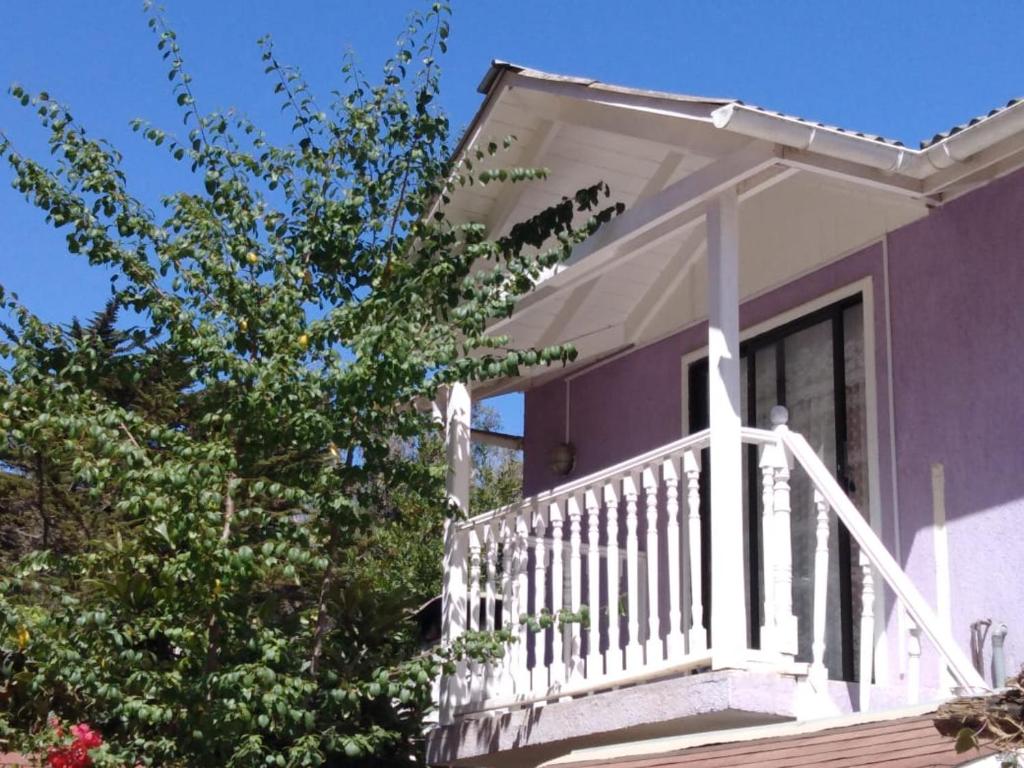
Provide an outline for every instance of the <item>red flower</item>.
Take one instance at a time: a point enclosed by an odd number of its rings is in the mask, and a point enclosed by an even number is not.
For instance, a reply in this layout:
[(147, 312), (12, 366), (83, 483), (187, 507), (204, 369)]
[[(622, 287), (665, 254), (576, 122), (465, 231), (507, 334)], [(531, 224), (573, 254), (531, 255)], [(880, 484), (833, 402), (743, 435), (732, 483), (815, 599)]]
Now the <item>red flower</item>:
[[(89, 755), (89, 750), (100, 747), (103, 743), (101, 735), (87, 724), (82, 723), (71, 726), (70, 730), (73, 738), (70, 744), (51, 747), (47, 754), (47, 761), (49, 768), (90, 768), (92, 761)], [(58, 738), (63, 738), (63, 730), (59, 722), (51, 720), (51, 726)]]
[(87, 750), (96, 748), (102, 745), (102, 738), (99, 733), (94, 730), (87, 724), (82, 723), (72, 726), (70, 729), (74, 737), (76, 743)]

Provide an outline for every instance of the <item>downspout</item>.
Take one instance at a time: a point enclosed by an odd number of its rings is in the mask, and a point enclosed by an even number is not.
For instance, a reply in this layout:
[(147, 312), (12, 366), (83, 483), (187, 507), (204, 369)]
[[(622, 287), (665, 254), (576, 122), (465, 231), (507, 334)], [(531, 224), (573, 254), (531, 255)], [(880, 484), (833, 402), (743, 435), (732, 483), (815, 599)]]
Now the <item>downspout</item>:
[(1005, 668), (1005, 656), (1004, 645), (1005, 639), (1008, 633), (1008, 629), (1005, 624), (1001, 624), (997, 629), (993, 630), (991, 637), (992, 653), (992, 664), (993, 686), (996, 690), (1005, 687), (1007, 678)]

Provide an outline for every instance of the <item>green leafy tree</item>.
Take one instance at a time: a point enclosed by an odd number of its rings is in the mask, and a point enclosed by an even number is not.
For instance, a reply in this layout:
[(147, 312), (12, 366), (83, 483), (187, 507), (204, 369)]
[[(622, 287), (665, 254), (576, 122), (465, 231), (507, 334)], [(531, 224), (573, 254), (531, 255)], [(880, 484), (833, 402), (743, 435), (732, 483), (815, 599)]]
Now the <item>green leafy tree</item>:
[[(506, 448), (493, 446), (478, 442), (473, 444), (473, 482), (471, 488), (470, 509), (485, 511), (508, 505), (522, 498), (523, 472), (521, 452)], [(475, 428), (492, 431), (500, 431), (501, 419), (496, 409), (486, 405), (475, 407), (473, 411), (473, 424)]]
[(0, 295), (8, 319), (0, 346), (0, 423), (9, 478), (32, 480), (37, 465), (82, 513), (84, 537), (75, 547), (43, 549), (4, 568), (0, 582), (0, 737), (28, 750), (47, 740), (49, 717), (90, 723), (105, 739), (92, 758), (100, 765), (209, 766), (285, 766), (406, 763), (420, 751), (422, 713), (430, 706), (431, 678), (461, 654), (493, 653), (500, 638), (474, 638), (418, 656), (405, 614), (432, 577), (415, 564), (401, 565), (403, 542), (437, 534), (447, 514), (443, 466), (396, 447), (438, 439), (438, 426), (413, 404), (431, 400), (447, 383), (516, 374), (521, 365), (563, 363), (575, 354), (567, 347), (516, 349), (487, 331), (549, 269), (618, 210), (599, 183), (496, 236), (479, 223), (453, 221), (445, 214), (452, 197), (464, 185), (517, 183), (545, 176), (541, 169), (503, 168), (500, 155), (513, 139), (486, 139), (453, 162), (449, 121), (439, 106), (439, 58), (448, 45), (448, 8), (437, 4), (413, 18), (377, 83), (346, 61), (343, 82), (330, 104), (319, 104), (297, 71), (281, 63), (268, 37), (260, 42), (262, 62), (293, 123), (294, 141), (276, 144), (244, 116), (202, 112), (176, 36), (159, 11), (148, 12), (185, 125), (183, 138), (139, 120), (134, 127), (156, 147), (195, 173), (196, 187), (165, 195), (155, 210), (132, 194), (117, 150), (89, 133), (60, 101), (13, 86), (11, 95), (36, 114), (52, 149), (48, 160), (30, 159), (0, 135), (0, 154), (10, 166), (14, 186), (66, 237), (67, 250), (116, 274), (110, 311), (121, 312), (126, 334), (74, 332), (36, 316), (7, 291)]

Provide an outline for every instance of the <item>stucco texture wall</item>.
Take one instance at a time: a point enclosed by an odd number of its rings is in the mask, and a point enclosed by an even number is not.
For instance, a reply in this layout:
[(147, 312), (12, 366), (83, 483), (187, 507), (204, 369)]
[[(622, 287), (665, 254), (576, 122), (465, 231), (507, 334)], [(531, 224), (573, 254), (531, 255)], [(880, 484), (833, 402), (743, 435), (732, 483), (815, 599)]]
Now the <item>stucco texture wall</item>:
[(935, 595), (935, 561), (932, 465), (942, 464), (951, 579), (951, 627), (958, 641), (968, 648), (971, 623), (982, 618), (1008, 624), (1007, 672), (1016, 671), (1024, 661), (1024, 173), (1019, 172), (946, 204), (926, 218), (889, 235), (889, 253), (898, 488), (904, 563), (910, 575), (932, 600)]

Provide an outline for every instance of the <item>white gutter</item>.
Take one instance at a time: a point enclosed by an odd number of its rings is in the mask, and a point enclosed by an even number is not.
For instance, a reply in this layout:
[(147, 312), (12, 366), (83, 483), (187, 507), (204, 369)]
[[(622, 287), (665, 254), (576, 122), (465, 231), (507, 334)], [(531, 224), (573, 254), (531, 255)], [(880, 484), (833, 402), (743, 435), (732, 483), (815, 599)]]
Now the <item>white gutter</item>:
[(911, 149), (825, 127), (818, 126), (790, 117), (771, 113), (744, 105), (735, 103), (716, 109), (712, 114), (713, 124), (719, 128), (801, 150), (806, 150), (917, 179), (926, 177), (937, 171), (963, 161), (1015, 134), (1024, 131), (1024, 103), (1014, 104), (922, 150)]
[(978, 122), (928, 147), (919, 154), (927, 161), (928, 167), (914, 168), (919, 178), (927, 176), (935, 169), (942, 169), (966, 160), (972, 156), (1015, 134), (1024, 130), (1024, 102), (1020, 102), (982, 119)]
[(850, 134), (834, 129), (813, 125), (791, 117), (775, 114), (740, 104), (730, 104), (715, 110), (712, 114), (712, 121), (716, 127), (801, 150), (808, 150), (885, 171), (899, 171), (906, 161), (906, 155), (913, 151), (887, 143)]

